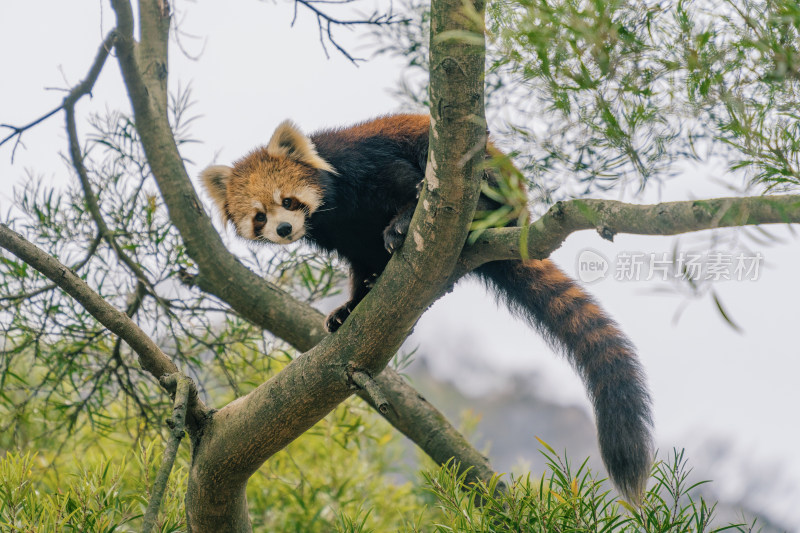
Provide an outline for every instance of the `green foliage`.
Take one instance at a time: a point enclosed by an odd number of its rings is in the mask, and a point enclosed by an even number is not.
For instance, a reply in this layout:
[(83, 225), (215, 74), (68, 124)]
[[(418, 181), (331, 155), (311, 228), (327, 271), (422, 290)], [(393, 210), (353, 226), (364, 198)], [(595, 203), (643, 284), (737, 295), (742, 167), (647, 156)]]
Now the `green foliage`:
[[(714, 507), (690, 494), (700, 483), (688, 483), (689, 470), (682, 451), (654, 465), (650, 489), (639, 509), (615, 498), (606, 480), (597, 480), (584, 463), (574, 472), (569, 462), (550, 450), (543, 450), (548, 470), (538, 479), (514, 478), (502, 488), (497, 477), (485, 484), (468, 484), (452, 463), (423, 473), (421, 486), (392, 479), (398, 450), (392, 430), (358, 403), (341, 408), (265, 467), (247, 486), (254, 530), (275, 531), (362, 533), (387, 531), (452, 533), (529, 532), (639, 532), (668, 533), (751, 531), (754, 525), (713, 525)], [(153, 443), (130, 451), (122, 441), (99, 439), (79, 454), (67, 454), (57, 472), (42, 454), (8, 452), (0, 461), (0, 528), (5, 531), (61, 531), (102, 532), (138, 530), (163, 449)], [(184, 452), (170, 479), (158, 524), (160, 532), (185, 532), (183, 504), (188, 456)], [(101, 459), (100, 448), (105, 449), (111, 458)]]
[[(497, 0), (487, 4), (488, 68), (486, 79), (488, 113), (495, 142), (517, 155), (515, 161), (544, 202), (635, 182), (640, 189), (652, 179), (662, 179), (682, 170), (678, 163), (717, 156), (727, 161), (732, 174), (743, 173), (759, 191), (792, 189), (800, 185), (800, 116), (796, 111), (800, 97), (800, 13), (796, 0), (672, 0), (665, 2), (606, 0)], [(408, 59), (402, 87), (412, 105), (425, 104), (426, 85), (421, 75), (427, 68), (427, 5), (410, 0), (405, 4), (411, 22), (379, 32), (379, 52), (396, 54)]]
[[(163, 453), (162, 437), (168, 433), (144, 424), (140, 417), (124, 417), (126, 398), (122, 395), (108, 405), (103, 426), (87, 422), (90, 413), (79, 413), (71, 436), (65, 431), (49, 431), (61, 414), (47, 415), (47, 398), (30, 399), (23, 413), (12, 412), (4, 402), (0, 424), (13, 429), (0, 436), (0, 531), (62, 531), (89, 532), (138, 531)], [(423, 496), (419, 488), (401, 478), (409, 467), (404, 467), (396, 431), (358, 399), (344, 403), (302, 437), (268, 461), (248, 483), (248, 498), (254, 530), (327, 533), (344, 523), (367, 530), (390, 531), (400, 528), (405, 515), (420, 512)], [(159, 532), (186, 531), (184, 505), (189, 460), (189, 443), (183, 442), (159, 514)], [(239, 383), (245, 393), (282, 368), (288, 360), (283, 351), (261, 359), (267, 361), (252, 378), (252, 383)], [(241, 358), (231, 357), (231, 361), (248, 361), (251, 355), (240, 345)], [(255, 369), (234, 364), (231, 370), (236, 374)], [(217, 367), (216, 376), (209, 374), (208, 380), (225, 381)], [(166, 404), (160, 410), (166, 416), (171, 410)], [(375, 508), (370, 513), (359, 513), (361, 508)]]
[(137, 515), (137, 495), (120, 493), (120, 479), (125, 466), (113, 467), (110, 459), (100, 462), (87, 469), (80, 468), (69, 474), (70, 480), (56, 490), (44, 487), (33, 478), (38, 458), (29, 452), (23, 455), (8, 452), (0, 463), (0, 524), (4, 531), (28, 531), (109, 532), (117, 530), (119, 526), (130, 522)]
[(714, 507), (701, 500), (697, 501), (688, 493), (697, 486), (686, 483), (689, 474), (683, 452), (674, 451), (668, 462), (658, 462), (654, 467), (650, 489), (639, 509), (615, 498), (607, 482), (595, 478), (584, 462), (575, 472), (568, 463), (543, 443), (546, 448), (542, 453), (546, 459), (548, 471), (537, 481), (530, 478), (513, 478), (504, 490), (500, 489), (497, 477), (486, 484), (465, 484), (465, 474), (459, 475), (452, 463), (425, 474), (426, 489), (435, 497), (435, 504), (444, 514), (444, 518), (431, 526), (409, 525), (402, 531), (447, 533), (534, 532), (646, 532), (661, 533), (718, 532), (727, 530), (750, 531), (745, 525), (712, 526)]
[[(134, 531), (139, 529), (139, 522), (147, 505), (151, 487), (163, 450), (153, 442), (135, 452), (127, 451), (125, 446), (111, 440), (100, 439), (81, 449), (83, 453), (54, 455), (47, 452), (40, 454), (7, 452), (0, 462), (0, 529), (4, 531), (48, 531), (92, 533), (109, 533), (113, 531)], [(185, 531), (182, 495), (185, 491), (186, 481), (185, 468), (175, 470), (169, 482), (159, 522), (161, 532)], [(104, 458), (103, 450), (110, 451), (109, 457)], [(129, 464), (128, 457), (134, 457), (133, 464)]]
[[(674, 453), (667, 462), (656, 463), (651, 487), (640, 510), (615, 499), (607, 481), (595, 479), (584, 463), (576, 470), (542, 442), (548, 470), (538, 479), (512, 477), (505, 492), (498, 490), (499, 477), (486, 484), (467, 485), (452, 464), (424, 472), (421, 479), (412, 473), (414, 466), (404, 461), (399, 434), (360, 400), (354, 399), (344, 403), (295, 442), (269, 460), (248, 484), (248, 499), (254, 531), (325, 532), (359, 533), (391, 531), (419, 532), (594, 531), (700, 532), (721, 530), (712, 528), (713, 507), (688, 495), (696, 486), (687, 483), (688, 471), (683, 453)], [(0, 436), (0, 450), (8, 450), (0, 460), (0, 531), (138, 531), (163, 453), (163, 434), (137, 417), (126, 417), (125, 395), (109, 404), (105, 424), (86, 423), (89, 413), (79, 413), (71, 435), (47, 430), (54, 424), (47, 413), (47, 398), (30, 399), (23, 413), (5, 410), (0, 422), (13, 430)], [(183, 442), (159, 515), (159, 532), (186, 531), (183, 501), (190, 458), (188, 443)], [(279, 351), (261, 367), (232, 365), (231, 372), (256, 371), (250, 383), (240, 383), (244, 393), (281, 369), (290, 358)], [(246, 347), (240, 344), (241, 358), (231, 357), (231, 361), (251, 361)], [(225, 381), (218, 367), (214, 367), (217, 381)], [(166, 404), (160, 410), (166, 414), (171, 410)], [(213, 382), (214, 372), (206, 377)]]
[[(524, 175), (514, 166), (511, 156), (499, 152), (490, 148), (491, 158), (485, 162), (485, 166), (495, 179), (492, 185), (486, 182), (482, 183), (482, 194), (502, 205), (495, 211), (475, 212), (475, 218), (470, 227), (470, 232), (467, 243), (474, 243), (486, 229), (511, 225), (527, 226), (529, 216), (529, 212), (527, 208), (528, 199)], [(523, 253), (523, 257), (527, 257), (527, 232), (523, 231), (521, 242)]]

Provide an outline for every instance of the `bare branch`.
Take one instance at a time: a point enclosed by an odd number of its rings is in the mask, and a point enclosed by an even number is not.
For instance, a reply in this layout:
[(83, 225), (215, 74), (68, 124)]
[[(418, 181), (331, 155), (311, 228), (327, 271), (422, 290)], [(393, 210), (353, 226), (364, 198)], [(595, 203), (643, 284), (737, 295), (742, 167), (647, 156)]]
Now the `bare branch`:
[[(406, 379), (392, 369), (388, 368), (374, 378), (392, 408), (386, 413), (381, 413), (394, 427), (419, 446), (432, 460), (441, 465), (453, 460), (457, 461), (459, 475), (466, 473), (466, 482), (487, 481), (496, 475), (488, 459), (476, 450), (470, 443), (449, 421), (444, 415), (407, 383)], [(377, 409), (379, 408), (365, 391), (359, 391), (358, 395)]]
[(13, 148), (12, 149), (11, 162), (13, 163), (16, 150), (21, 143), (22, 134), (27, 130), (34, 127), (54, 115), (62, 109), (63, 109), (63, 104), (62, 104), (44, 115), (26, 125), (18, 127), (8, 124), (0, 124), (0, 127), (10, 129), (11, 133), (0, 141), (0, 147), (4, 144), (15, 137), (17, 138)]
[(342, 5), (351, 3), (350, 1), (344, 2), (328, 2), (317, 0), (295, 0), (295, 4), (300, 4), (312, 11), (316, 15), (327, 23), (333, 25), (345, 26), (362, 25), (368, 25), (383, 26), (392, 24), (408, 22), (411, 19), (401, 19), (396, 15), (392, 13), (381, 14), (375, 12), (365, 19), (339, 19), (330, 15), (315, 7), (314, 4)]
[(101, 72), (103, 67), (117, 36), (116, 30), (112, 30), (105, 38), (101, 45), (85, 79), (75, 86), (64, 99), (64, 107), (73, 106), (83, 96), (90, 94)]
[(353, 0), (332, 1), (328, 0), (295, 0), (292, 26), (296, 22), (298, 5), (302, 5), (313, 13), (317, 20), (321, 45), (326, 56), (329, 57), (324, 37), (326, 35), (329, 42), (345, 57), (355, 65), (366, 59), (353, 57), (344, 47), (340, 45), (334, 36), (333, 27), (349, 27), (363, 25), (376, 26), (378, 27), (401, 23), (407, 23), (410, 19), (402, 18), (391, 12), (382, 14), (374, 11), (369, 17), (360, 19), (339, 19), (315, 6), (320, 4), (333, 5), (343, 5), (350, 4)]

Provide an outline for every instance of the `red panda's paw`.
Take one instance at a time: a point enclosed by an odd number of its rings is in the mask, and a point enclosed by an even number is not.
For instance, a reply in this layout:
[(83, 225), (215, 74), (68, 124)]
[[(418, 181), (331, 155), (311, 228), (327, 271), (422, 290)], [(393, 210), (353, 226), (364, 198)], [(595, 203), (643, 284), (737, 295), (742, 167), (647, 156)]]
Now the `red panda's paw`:
[(390, 232), (388, 227), (384, 234), (384, 245), (386, 250), (391, 254), (398, 250), (403, 243), (405, 239), (405, 234), (399, 234), (394, 232)]
[(411, 217), (413, 210), (408, 213), (396, 216), (388, 226), (384, 229), (383, 236), (385, 249), (391, 254), (398, 250), (404, 241), (410, 225)]
[(331, 312), (326, 318), (325, 323), (325, 327), (328, 332), (333, 333), (337, 331), (352, 311), (352, 302), (348, 301), (348, 302)]

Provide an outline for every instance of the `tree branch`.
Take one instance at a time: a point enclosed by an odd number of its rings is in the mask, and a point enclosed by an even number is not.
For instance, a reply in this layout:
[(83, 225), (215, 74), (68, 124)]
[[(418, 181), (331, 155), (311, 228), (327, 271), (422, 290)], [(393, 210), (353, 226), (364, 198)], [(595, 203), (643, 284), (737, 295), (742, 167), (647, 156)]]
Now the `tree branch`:
[[(0, 297), (0, 302), (9, 301), (13, 303), (23, 300), (27, 300), (36, 296), (54, 289), (58, 286), (54, 283), (49, 283), (41, 287), (26, 292)], [(103, 237), (98, 233), (89, 245), (85, 255), (81, 260), (68, 267), (71, 270), (77, 272), (86, 265), (96, 252)], [(0, 307), (0, 309), (5, 309), (5, 307)]]
[[(375, 408), (388, 421), (434, 460), (442, 464), (453, 458), (461, 465), (459, 473), (469, 469), (468, 477), (470, 481), (479, 479), (486, 481), (496, 474), (487, 459), (474, 449), (442, 413), (432, 405), (403, 378), (395, 370), (387, 367), (373, 379), (385, 394), (392, 408), (386, 413), (382, 413), (376, 404), (365, 390), (360, 390), (355, 393)], [(320, 329), (325, 316), (311, 306), (305, 306), (305, 310), (293, 323), (294, 335), (299, 339), (292, 345), (302, 351), (308, 351), (328, 335)], [(247, 320), (281, 337), (276, 331), (276, 322), (264, 322), (260, 315), (240, 314)], [(214, 287), (201, 274), (192, 280), (192, 284), (206, 292), (216, 294)], [(281, 297), (291, 299), (284, 292)]]
[(15, 137), (17, 138), (12, 149), (11, 162), (13, 163), (16, 150), (21, 143), (22, 134), (27, 130), (36, 126), (57, 113), (64, 107), (60, 105), (44, 115), (25, 125), (19, 127), (4, 123), (0, 125), (1, 128), (8, 128), (12, 132), (0, 141), (0, 146), (1, 146)]
[(156, 524), (158, 513), (169, 478), (184, 432), (189, 392), (195, 388), (192, 380), (183, 374), (177, 373), (166, 376), (162, 376), (159, 381), (165, 389), (174, 391), (174, 403), (172, 416), (165, 421), (170, 430), (170, 437), (165, 448), (161, 464), (155, 479), (151, 496), (143, 520), (142, 533), (150, 533)]
[(74, 107), (75, 103), (85, 95), (90, 94), (101, 72), (103, 67), (117, 36), (116, 30), (112, 30), (106, 36), (98, 50), (95, 58), (85, 79), (77, 85), (73, 87), (65, 98), (63, 104), (64, 107)]
[(87, 170), (84, 164), (79, 142), (75, 117), (75, 104), (85, 95), (90, 93), (103, 67), (112, 46), (117, 37), (117, 33), (116, 29), (108, 34), (101, 46), (90, 70), (86, 78), (72, 89), (65, 98), (62, 106), (65, 112), (66, 127), (68, 138), (69, 151), (73, 167), (78, 175), (84, 195), (84, 200), (101, 236), (112, 249), (119, 259), (148, 290), (158, 300), (155, 289), (139, 264), (134, 261), (122, 248), (115, 239), (114, 234), (106, 224), (90, 182)]
[[(374, 379), (384, 393), (391, 408), (383, 416), (397, 429), (411, 440), (438, 464), (442, 465), (453, 459), (458, 463), (458, 474), (466, 473), (466, 483), (481, 481), (486, 482), (496, 474), (488, 459), (477, 451), (461, 433), (449, 422), (447, 418), (407, 383), (405, 379), (392, 369), (387, 368)], [(359, 391), (358, 395), (377, 409), (377, 406), (366, 392)], [(498, 490), (503, 490), (504, 485), (501, 481), (498, 485)]]
[[(485, 122), (483, 116), (483, 88), (484, 46), (436, 39), (437, 32), (462, 29), (468, 20), (462, 16), (462, 1), (453, 0), (441, 5), (432, 30), (432, 64), (440, 73), (432, 77), (433, 116), (431, 153), (426, 174), (426, 183), (409, 232), (415, 246), (405, 246), (391, 260), (374, 287), (336, 334), (325, 338), (311, 350), (298, 357), (268, 382), (219, 411), (195, 456), (187, 505), (206, 528), (211, 529), (234, 520), (239, 525), (246, 510), (243, 484), (263, 462), (309, 428), (351, 393), (345, 378), (348, 370), (360, 370), (374, 376), (379, 373), (406, 337), (421, 314), (444, 290), (464, 242), (479, 193), (483, 151), (474, 148), (485, 142)], [(201, 487), (200, 479), (214, 480), (215, 494)], [(269, 429), (257, 422), (271, 420)], [(481, 31), (470, 24), (467, 31)]]
[[(134, 52), (136, 46), (132, 38), (132, 17), (129, 4), (123, 0), (114, 0), (114, 6), (117, 13), (120, 37), (117, 42), (118, 58), (126, 82), (136, 118), (136, 123), (150, 164), (173, 222), (180, 232), (189, 254), (196, 262), (200, 270), (194, 282), (203, 290), (215, 295), (227, 303), (243, 317), (268, 330), (301, 350), (308, 350), (325, 338), (322, 315), (311, 307), (295, 300), (242, 265), (226, 248), (204, 212), (189, 179), (176, 148), (165, 115), (160, 116), (152, 109)], [(427, 449), (426, 441), (429, 433), (415, 427), (413, 417), (407, 417), (406, 412), (427, 413), (430, 420), (444, 420), (443, 416), (426, 402), (417, 405), (396, 405), (397, 411), (389, 420), (401, 426), (401, 430), (430, 454), (441, 453), (444, 447), (440, 445), (436, 451)], [(375, 378), (389, 394), (413, 403), (419, 396), (412, 388), (400, 379), (395, 379), (388, 369), (388, 380), (381, 374)], [(467, 443), (461, 436), (453, 447), (453, 452), (465, 468), (473, 466), (467, 458), (456, 454)], [(455, 429), (450, 426), (444, 434), (457, 435)], [(347, 384), (342, 372), (341, 383), (344, 391)], [(483, 460), (483, 470), (489, 470), (487, 461)]]
[[(547, 213), (528, 226), (528, 257), (538, 259), (546, 258), (558, 248), (572, 232), (595, 228), (603, 238), (610, 240), (618, 233), (649, 235), (671, 235), (708, 229), (749, 225), (784, 223), (800, 223), (800, 195), (775, 195), (770, 196), (718, 198), (702, 200), (671, 202), (649, 205), (629, 204), (611, 200), (582, 199), (556, 203)], [(521, 258), (520, 241), (523, 229), (516, 227), (488, 230), (472, 245), (465, 249), (460, 260), (459, 273), (466, 273), (489, 261)]]

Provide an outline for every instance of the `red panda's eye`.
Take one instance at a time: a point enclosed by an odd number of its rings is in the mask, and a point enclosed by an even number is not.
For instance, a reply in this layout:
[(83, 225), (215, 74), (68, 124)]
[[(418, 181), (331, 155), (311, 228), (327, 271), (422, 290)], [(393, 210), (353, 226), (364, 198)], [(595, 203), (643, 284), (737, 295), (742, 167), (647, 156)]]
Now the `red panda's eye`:
[(258, 212), (255, 216), (255, 221), (258, 222), (265, 222), (267, 217), (266, 218), (266, 214), (262, 212)]
[(288, 210), (296, 210), (300, 205), (300, 204), (296, 199), (287, 197), (283, 199), (282, 204), (283, 207)]

